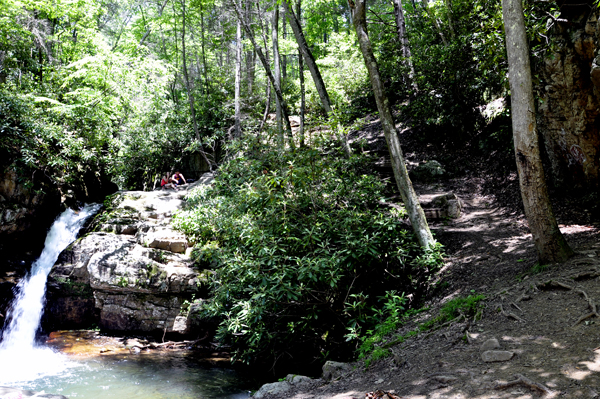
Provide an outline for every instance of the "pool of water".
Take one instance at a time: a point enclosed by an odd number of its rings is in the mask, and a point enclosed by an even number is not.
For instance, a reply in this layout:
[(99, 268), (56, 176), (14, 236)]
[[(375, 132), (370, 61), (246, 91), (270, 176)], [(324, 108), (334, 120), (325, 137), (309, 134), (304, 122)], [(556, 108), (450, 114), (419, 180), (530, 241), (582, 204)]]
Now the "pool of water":
[(72, 399), (115, 398), (137, 399), (180, 398), (210, 399), (217, 398), (242, 399), (250, 396), (248, 389), (252, 387), (251, 381), (225, 363), (218, 353), (202, 353), (186, 350), (144, 350), (132, 353), (125, 340), (103, 337), (93, 332), (58, 332), (50, 335), (46, 348), (36, 348), (33, 352), (16, 354), (0, 353), (0, 385), (64, 395)]

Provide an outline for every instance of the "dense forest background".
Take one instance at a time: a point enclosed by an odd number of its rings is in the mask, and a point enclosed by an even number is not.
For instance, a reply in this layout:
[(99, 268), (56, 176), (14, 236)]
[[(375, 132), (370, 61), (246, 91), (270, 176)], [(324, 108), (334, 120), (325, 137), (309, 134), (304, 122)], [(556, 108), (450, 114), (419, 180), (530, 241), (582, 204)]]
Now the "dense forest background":
[[(218, 169), (214, 187), (197, 191), (187, 199), (190, 207), (175, 223), (197, 244), (197, 266), (216, 270), (212, 299), (203, 316), (219, 323), (217, 338), (233, 347), (239, 359), (271, 363), (285, 354), (305, 362), (351, 353), (377, 325), (392, 329), (408, 302), (415, 302), (437, 288), (431, 284), (442, 263), (442, 250), (438, 244), (425, 246), (402, 224), (407, 210), (385, 204), (398, 193), (385, 177), (372, 172), (375, 160), (367, 142), (352, 136), (360, 125), (379, 116), (379, 108), (353, 22), (354, 2), (315, 0), (274, 2), (258, 0), (56, 1), (1, 1), (0, 10), (0, 162), (4, 173), (38, 196), (54, 192), (66, 203), (101, 199), (112, 189), (154, 190), (162, 174), (179, 169), (189, 178)], [(366, 17), (369, 38), (391, 109), (424, 150), (434, 146), (451, 174), (458, 175), (473, 167), (462, 156), (487, 159), (500, 177), (515, 173), (508, 74), (501, 3), (489, 0), (428, 0), (384, 1), (369, 1)], [(574, 13), (565, 2), (526, 0), (524, 10), (536, 95), (540, 99), (552, 76), (540, 71), (562, 43), (550, 33), (573, 37), (573, 24), (586, 24), (594, 2)], [(569, 147), (567, 175), (558, 173), (560, 166), (546, 139), (545, 163), (553, 165), (550, 186), (585, 190), (591, 204), (598, 181), (597, 168), (579, 169), (588, 159), (598, 161), (597, 149), (592, 155), (583, 144)], [(581, 22), (566, 21), (575, 15)]]

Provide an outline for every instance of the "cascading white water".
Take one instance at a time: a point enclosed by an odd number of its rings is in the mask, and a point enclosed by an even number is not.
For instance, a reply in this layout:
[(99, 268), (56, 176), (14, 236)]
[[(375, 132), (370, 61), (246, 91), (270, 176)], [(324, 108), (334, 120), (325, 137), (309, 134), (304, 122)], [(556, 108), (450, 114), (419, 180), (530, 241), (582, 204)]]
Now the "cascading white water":
[(51, 368), (50, 372), (57, 372), (57, 364), (43, 364), (47, 361), (54, 363), (51, 359), (55, 353), (46, 348), (40, 347), (35, 343), (35, 336), (39, 327), (45, 301), (46, 283), (47, 277), (59, 255), (75, 238), (88, 217), (97, 212), (100, 207), (99, 203), (86, 206), (79, 212), (68, 209), (59, 216), (52, 226), (45, 240), (45, 246), (40, 256), (33, 264), (30, 273), (21, 280), (17, 286), (15, 296), (7, 313), (7, 319), (0, 344), (0, 381), (28, 379), (36, 375), (44, 374), (46, 368)]

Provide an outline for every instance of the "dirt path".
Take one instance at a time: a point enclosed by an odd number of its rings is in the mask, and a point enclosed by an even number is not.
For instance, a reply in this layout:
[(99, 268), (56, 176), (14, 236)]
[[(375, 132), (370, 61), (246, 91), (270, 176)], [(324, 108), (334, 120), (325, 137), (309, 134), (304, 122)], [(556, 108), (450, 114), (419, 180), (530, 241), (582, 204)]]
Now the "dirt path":
[[(566, 223), (560, 228), (578, 254), (564, 265), (550, 267), (536, 274), (534, 250), (524, 217), (518, 212), (511, 212), (495, 207), (492, 198), (480, 194), (481, 182), (474, 179), (454, 180), (444, 187), (418, 187), (419, 194), (430, 194), (452, 190), (464, 200), (463, 215), (458, 219), (431, 223), (437, 239), (446, 246), (447, 261), (442, 273), (445, 287), (427, 313), (423, 313), (403, 328), (405, 332), (414, 329), (417, 323), (435, 315), (442, 304), (455, 297), (478, 293), (487, 295), (481, 320), (463, 320), (430, 334), (423, 333), (391, 349), (396, 356), (376, 362), (366, 369), (358, 362), (354, 371), (330, 383), (319, 380), (275, 397), (281, 398), (310, 399), (363, 399), (367, 393), (379, 390), (409, 399), (442, 398), (536, 398), (540, 397), (595, 398), (600, 394), (600, 318), (595, 305), (600, 303), (600, 244), (598, 227)], [(507, 360), (495, 362), (485, 361), (493, 355)], [(498, 352), (484, 354), (484, 344)]]

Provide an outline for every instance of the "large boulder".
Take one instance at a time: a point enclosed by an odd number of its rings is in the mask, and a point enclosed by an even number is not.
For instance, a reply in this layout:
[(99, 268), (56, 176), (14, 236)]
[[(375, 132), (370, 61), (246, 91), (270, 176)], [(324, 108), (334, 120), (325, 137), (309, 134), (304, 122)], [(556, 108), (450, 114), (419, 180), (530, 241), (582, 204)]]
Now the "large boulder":
[(539, 98), (539, 127), (551, 167), (550, 177), (555, 185), (567, 188), (598, 189), (600, 182), (600, 95), (600, 25), (598, 8), (584, 2), (561, 8), (561, 14), (554, 22), (551, 30), (548, 35), (552, 43), (538, 71), (540, 76), (538, 90)]
[(77, 328), (88, 327), (95, 324), (105, 331), (154, 334), (170, 333), (187, 335), (194, 331), (194, 318), (190, 317), (189, 304), (195, 298), (199, 298), (206, 294), (203, 290), (206, 276), (193, 268), (188, 249), (189, 244), (185, 236), (171, 229), (170, 223), (173, 213), (183, 205), (184, 191), (165, 190), (150, 192), (121, 192), (112, 197), (105, 211), (97, 217), (92, 226), (96, 231), (87, 234), (68, 247), (60, 256), (48, 278), (48, 302), (45, 321), (47, 328)]

